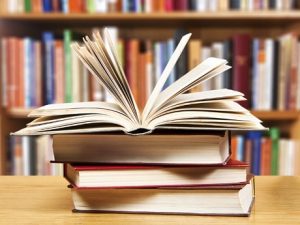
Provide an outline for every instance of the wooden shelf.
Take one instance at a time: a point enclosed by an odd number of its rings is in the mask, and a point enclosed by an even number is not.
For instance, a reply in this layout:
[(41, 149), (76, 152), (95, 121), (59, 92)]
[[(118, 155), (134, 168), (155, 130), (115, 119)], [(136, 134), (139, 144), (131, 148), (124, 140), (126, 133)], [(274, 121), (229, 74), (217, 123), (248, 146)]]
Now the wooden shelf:
[(300, 112), (298, 111), (251, 111), (252, 115), (253, 114), (260, 119), (264, 121), (285, 121), (296, 120), (299, 118)]
[[(175, 12), (135, 13), (71, 13), (67, 14), (61, 13), (34, 13), (4, 14), (0, 14), (0, 20), (4, 20), (20, 22), (36, 22), (51, 23), (59, 21), (70, 22), (94, 22), (101, 23), (114, 22), (118, 24), (132, 24), (132, 22), (139, 24), (148, 23), (157, 25), (157, 21), (163, 24), (168, 23), (191, 23), (208, 21), (212, 22), (214, 21), (223, 23), (230, 21), (235, 21), (239, 23), (248, 21), (253, 23), (258, 21), (282, 23), (289, 23), (292, 21), (300, 21), (300, 10), (286, 11), (258, 11), (254, 12), (248, 11), (234, 11), (212, 12)], [(233, 24), (227, 24), (230, 26)], [(261, 24), (255, 24), (258, 26)]]

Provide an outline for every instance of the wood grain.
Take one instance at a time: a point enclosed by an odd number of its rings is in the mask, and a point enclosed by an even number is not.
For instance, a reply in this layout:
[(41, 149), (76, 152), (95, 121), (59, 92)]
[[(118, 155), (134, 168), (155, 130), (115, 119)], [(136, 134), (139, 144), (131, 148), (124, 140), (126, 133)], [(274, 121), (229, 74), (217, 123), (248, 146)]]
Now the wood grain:
[(290, 225), (295, 224), (300, 224), (300, 177), (266, 177), (264, 176), (256, 177), (256, 200), (250, 217), (223, 217), (201, 216), (165, 215), (120, 214), (96, 214), (74, 213), (71, 212), (72, 207), (71, 194), (67, 187), (67, 182), (61, 177), (16, 177), (2, 176), (0, 179), (0, 224), (26, 224), (63, 224), (67, 225), (106, 224), (115, 225), (119, 224), (126, 225), (135, 224), (162, 224), (166, 225), (171, 224), (189, 225), (196, 224), (257, 224), (270, 224), (274, 225), (279, 224)]

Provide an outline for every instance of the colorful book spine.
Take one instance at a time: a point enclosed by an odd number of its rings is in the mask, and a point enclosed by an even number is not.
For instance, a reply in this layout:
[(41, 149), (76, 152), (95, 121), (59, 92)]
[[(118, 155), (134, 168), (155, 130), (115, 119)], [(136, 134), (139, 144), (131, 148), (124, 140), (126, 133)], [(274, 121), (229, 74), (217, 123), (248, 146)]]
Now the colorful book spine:
[(54, 36), (52, 32), (44, 32), (43, 35), (44, 53), (45, 57), (44, 64), (44, 86), (45, 94), (44, 103), (47, 104), (51, 104), (55, 102), (55, 98), (54, 75)]
[(71, 48), (72, 36), (72, 32), (69, 30), (64, 30), (64, 48), (65, 66), (65, 102), (72, 102), (72, 55)]
[(271, 162), (271, 174), (274, 175), (278, 175), (278, 170), (279, 146), (279, 141), (280, 133), (278, 128), (270, 128), (269, 134), (272, 141), (272, 145)]

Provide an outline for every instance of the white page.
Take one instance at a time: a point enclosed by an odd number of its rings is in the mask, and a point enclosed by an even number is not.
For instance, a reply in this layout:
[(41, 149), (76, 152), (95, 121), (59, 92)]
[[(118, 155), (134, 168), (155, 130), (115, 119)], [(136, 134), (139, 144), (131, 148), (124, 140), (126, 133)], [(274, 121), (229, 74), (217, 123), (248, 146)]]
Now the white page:
[(189, 34), (184, 35), (181, 39), (174, 52), (168, 62), (163, 72), (155, 86), (155, 87), (147, 101), (145, 106), (143, 112), (142, 116), (143, 120), (147, 117), (151, 110), (157, 98), (174, 67), (180, 56), (182, 52), (189, 40), (191, 36), (190, 32)]

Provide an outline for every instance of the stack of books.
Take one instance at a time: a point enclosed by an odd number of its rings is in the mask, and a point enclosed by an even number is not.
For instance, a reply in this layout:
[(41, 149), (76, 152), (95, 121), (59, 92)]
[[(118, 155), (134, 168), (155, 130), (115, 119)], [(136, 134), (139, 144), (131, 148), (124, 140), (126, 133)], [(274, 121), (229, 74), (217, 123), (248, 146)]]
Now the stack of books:
[(104, 212), (149, 213), (221, 215), (249, 215), (253, 201), (254, 192), (253, 179), (247, 172), (248, 165), (231, 159), (230, 140), (230, 131), (239, 129), (248, 130), (265, 130), (261, 122), (235, 101), (244, 100), (243, 94), (236, 91), (225, 89), (191, 93), (185, 93), (192, 88), (230, 68), (223, 59), (209, 58), (184, 75), (168, 87), (164, 87), (169, 75), (192, 34), (183, 36), (162, 73), (142, 112), (138, 108), (118, 59), (116, 51), (110, 39), (104, 42), (99, 33), (95, 33), (92, 41), (88, 36), (84, 40), (84, 46), (72, 45), (79, 58), (96, 78), (115, 99), (115, 103), (101, 102), (69, 103), (47, 105), (32, 111), (30, 117), (37, 117), (23, 129), (14, 134), (21, 135), (53, 135), (53, 146), (55, 162), (64, 162), (64, 175), (70, 183), (75, 211)]

